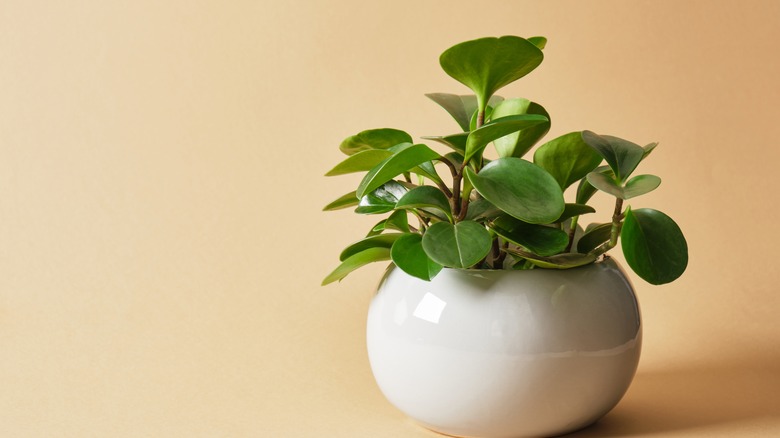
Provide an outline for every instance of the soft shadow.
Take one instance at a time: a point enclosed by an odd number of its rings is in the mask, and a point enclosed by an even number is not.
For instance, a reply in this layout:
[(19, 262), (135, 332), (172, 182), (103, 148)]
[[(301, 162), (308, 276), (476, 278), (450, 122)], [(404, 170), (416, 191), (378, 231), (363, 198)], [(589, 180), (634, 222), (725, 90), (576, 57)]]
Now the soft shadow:
[(737, 361), (656, 371), (639, 372), (627, 394), (617, 407), (597, 423), (581, 431), (566, 435), (567, 438), (592, 437), (616, 437), (667, 433), (748, 421), (764, 417), (776, 417), (780, 411), (780, 356), (768, 352), (764, 354), (745, 355)]

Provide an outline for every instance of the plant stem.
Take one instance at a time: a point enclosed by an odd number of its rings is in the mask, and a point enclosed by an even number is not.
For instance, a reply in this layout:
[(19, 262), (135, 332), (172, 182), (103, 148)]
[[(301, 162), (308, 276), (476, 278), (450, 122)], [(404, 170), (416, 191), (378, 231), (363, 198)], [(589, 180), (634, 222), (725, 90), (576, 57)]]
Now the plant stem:
[(463, 194), (466, 196), (462, 196), (462, 199), (460, 207), (460, 211), (457, 218), (457, 221), (462, 221), (466, 218), (468, 210), (469, 202), (469, 195), (471, 194)]
[(458, 173), (457, 169), (453, 163), (451, 161), (446, 158), (442, 156), (438, 158), (438, 162), (439, 161), (443, 163), (449, 168), (450, 172), (453, 177)]
[[(496, 258), (494, 262), (494, 267), (497, 269), (503, 269), (503, 267), (504, 261), (507, 255), (506, 251), (502, 250), (499, 250), (499, 254)], [(509, 243), (508, 241), (503, 243), (504, 244), (500, 246), (504, 249), (508, 248)], [(494, 242), (498, 242), (499, 241), (498, 237)]]
[(610, 237), (610, 247), (614, 247), (617, 243), (618, 238), (622, 227), (622, 221), (624, 217), (622, 211), (623, 199), (619, 198), (616, 198), (615, 208), (612, 220), (612, 225)]
[(424, 232), (427, 228), (427, 223), (423, 217), (414, 209), (409, 210), (417, 217), (420, 225), (420, 231)]
[(462, 168), (453, 175), (453, 187), (452, 194), (453, 210), (453, 214), (457, 216), (461, 220), (460, 218), (462, 209), (461, 206), (461, 186), (463, 174), (462, 173)]
[(572, 246), (573, 246), (574, 238), (576, 233), (576, 229), (579, 216), (574, 216), (571, 220), (569, 234), (569, 241), (565, 251), (567, 253), (571, 252)]
[(598, 257), (615, 247), (622, 228), (622, 220), (625, 218), (622, 212), (623, 200), (624, 199), (616, 198), (615, 208), (612, 219), (612, 224), (610, 236), (610, 240), (592, 251), (590, 252)]
[(448, 198), (452, 198), (453, 194), (448, 187), (444, 184), (440, 182), (436, 182), (437, 185)]
[(490, 267), (493, 269), (501, 269), (497, 267), (497, 262), (499, 258), (500, 254), (500, 249), (498, 236), (492, 241), (492, 245), (490, 257)]

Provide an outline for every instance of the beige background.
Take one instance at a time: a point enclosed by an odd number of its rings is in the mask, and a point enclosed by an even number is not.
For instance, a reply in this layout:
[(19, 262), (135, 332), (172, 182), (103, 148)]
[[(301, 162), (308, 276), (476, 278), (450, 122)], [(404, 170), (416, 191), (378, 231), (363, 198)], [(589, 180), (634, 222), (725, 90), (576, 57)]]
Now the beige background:
[(371, 127), (397, 127), (419, 136), (453, 133), (458, 127), (422, 93), (467, 91), (438, 69), (438, 54), (454, 43), (486, 35), (546, 35), (550, 40), (542, 67), (501, 94), (527, 97), (544, 104), (553, 117), (553, 136), (581, 128), (661, 145), (643, 169), (663, 176), (661, 189), (633, 204), (660, 208), (676, 218), (688, 236), (692, 259), (686, 276), (672, 284), (655, 288), (635, 279), (645, 319), (645, 350), (636, 380), (623, 402), (598, 425), (577, 436), (778, 436), (780, 432), (780, 296), (776, 269), (778, 197), (775, 189), (780, 133), (780, 1), (409, 1), (211, 1), (92, 1), (48, 2), (7, 0), (0, 3), (0, 437), (172, 436), (191, 437), (432, 437), (386, 403), (372, 381), (364, 347), (364, 313), (382, 267), (374, 266), (352, 275), (340, 285), (320, 288), (319, 281), (335, 264), (341, 247), (360, 236), (375, 220), (343, 212), (324, 214), (320, 207), (357, 184), (356, 177), (326, 179), (321, 175), (342, 157), (336, 148), (344, 137)]

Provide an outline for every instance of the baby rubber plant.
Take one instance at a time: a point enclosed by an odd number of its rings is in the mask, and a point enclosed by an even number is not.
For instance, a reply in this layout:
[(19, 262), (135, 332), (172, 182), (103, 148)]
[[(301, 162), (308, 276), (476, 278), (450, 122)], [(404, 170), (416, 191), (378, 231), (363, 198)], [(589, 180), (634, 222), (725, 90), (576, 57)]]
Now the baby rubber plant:
[[(342, 250), (338, 267), (324, 278), (323, 285), (340, 280), (354, 270), (372, 262), (389, 261), (409, 275), (431, 281), (443, 267), (459, 269), (569, 269), (597, 262), (620, 243), (625, 259), (635, 273), (651, 284), (665, 284), (678, 278), (687, 268), (688, 248), (681, 229), (669, 216), (655, 209), (629, 207), (626, 202), (656, 189), (662, 181), (658, 176), (647, 174), (633, 175), (638, 166), (655, 149), (657, 142), (642, 146), (620, 138), (587, 131), (574, 131), (546, 141), (535, 149), (531, 159), (525, 158), (550, 130), (550, 116), (541, 105), (523, 98), (505, 99), (495, 95), (499, 89), (527, 75), (542, 63), (546, 38), (507, 36), (476, 39), (455, 45), (440, 55), (440, 66), (450, 76), (470, 88), (473, 94), (465, 95), (438, 93), (426, 95), (453, 116), (461, 131), (445, 136), (421, 137), (447, 147), (444, 153), (416, 141), (404, 131), (388, 128), (366, 130), (345, 139), (339, 148), (347, 157), (325, 175), (363, 174), (357, 188), (325, 206), (326, 211), (353, 208), (357, 214), (381, 217), (364, 236)], [(597, 191), (615, 197), (614, 209), (609, 220), (582, 227), (580, 217), (596, 213), (588, 203)], [(482, 154), (492, 142), (498, 157), (492, 161)]]

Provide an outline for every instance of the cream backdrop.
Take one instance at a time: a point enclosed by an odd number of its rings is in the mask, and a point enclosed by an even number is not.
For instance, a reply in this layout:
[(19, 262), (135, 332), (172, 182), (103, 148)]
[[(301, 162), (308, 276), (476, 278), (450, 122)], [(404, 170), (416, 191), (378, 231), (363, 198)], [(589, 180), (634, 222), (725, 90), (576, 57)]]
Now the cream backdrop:
[(422, 95), (427, 92), (467, 92), (438, 69), (438, 54), (454, 43), (486, 35), (547, 35), (549, 41), (543, 66), (501, 94), (527, 97), (544, 104), (553, 117), (552, 136), (584, 128), (660, 145), (643, 170), (663, 176), (662, 187), (634, 204), (662, 209), (678, 220), (691, 247), (688, 273), (674, 284), (654, 288), (635, 278), (645, 321), (645, 349), (636, 380), (623, 402), (599, 424), (577, 436), (777, 436), (780, 432), (780, 337), (776, 223), (780, 85), (780, 2), (772, 1), (340, 1), (90, 1), (50, 2), (6, 0), (0, 4), (0, 437), (158, 436), (163, 437), (432, 437), (386, 403), (371, 378), (364, 345), (365, 310), (383, 267), (375, 265), (323, 289), (319, 280), (336, 265), (339, 250), (373, 223), (373, 219), (342, 212), (323, 214), (322, 206), (358, 183), (355, 177), (326, 178), (321, 175), (341, 158), (337, 146), (344, 137), (371, 127), (397, 127), (418, 136), (449, 133), (457, 128), (447, 115)]

